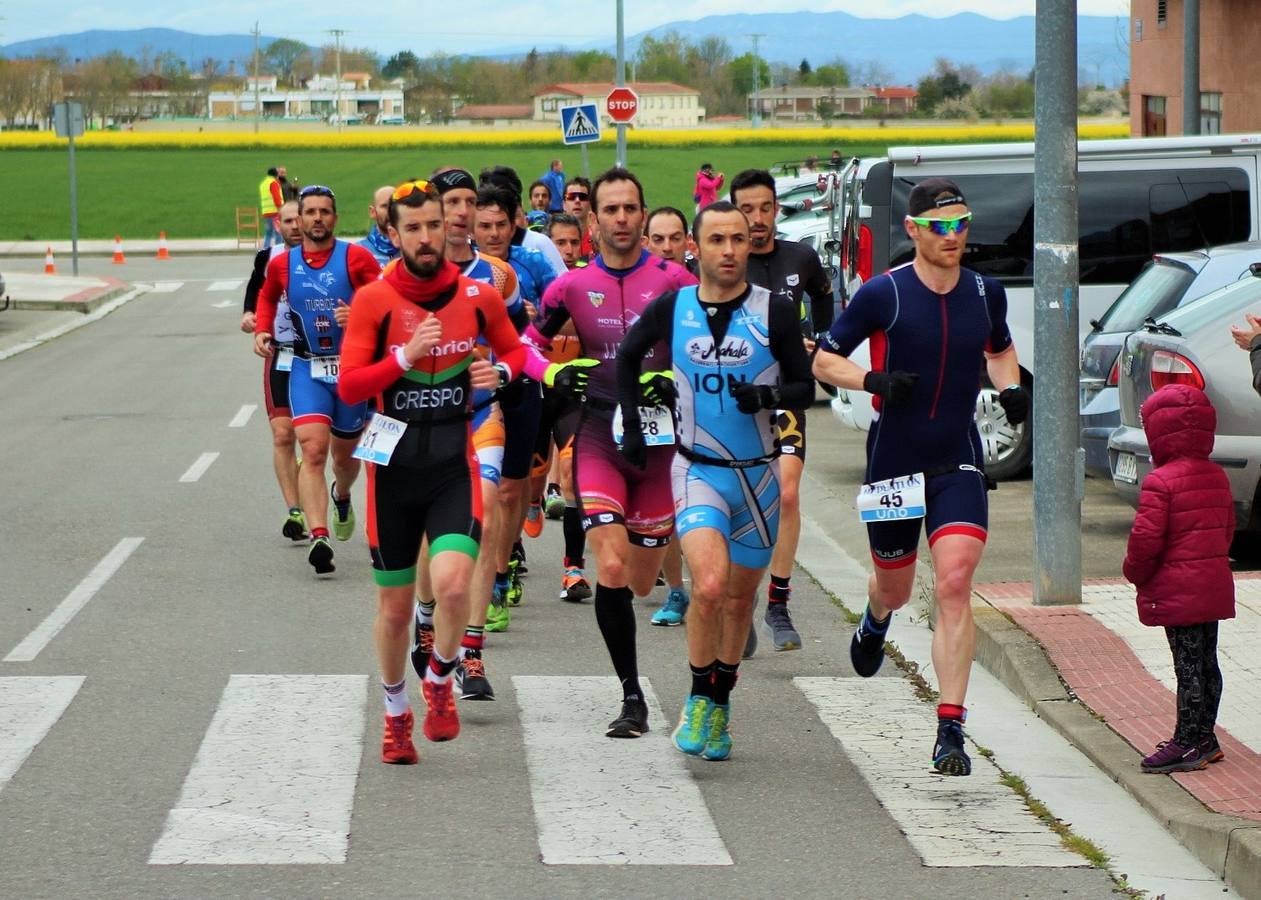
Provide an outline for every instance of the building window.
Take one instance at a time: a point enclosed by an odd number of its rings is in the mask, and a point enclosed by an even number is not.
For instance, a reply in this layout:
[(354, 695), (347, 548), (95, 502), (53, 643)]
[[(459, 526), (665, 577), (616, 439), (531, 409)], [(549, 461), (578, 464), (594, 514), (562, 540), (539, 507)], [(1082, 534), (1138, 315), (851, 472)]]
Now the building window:
[(1157, 24), (1158, 28), (1163, 28), (1167, 23), (1167, 0), (1157, 0)]
[(557, 109), (557, 98), (544, 98), (541, 102), (541, 108), (543, 112), (555, 112)]
[(1162, 96), (1156, 96), (1144, 95), (1143, 116), (1143, 136), (1163, 136), (1167, 135), (1166, 118), (1166, 98)]
[(1200, 133), (1206, 135), (1222, 134), (1222, 94), (1218, 92), (1201, 92), (1200, 97)]

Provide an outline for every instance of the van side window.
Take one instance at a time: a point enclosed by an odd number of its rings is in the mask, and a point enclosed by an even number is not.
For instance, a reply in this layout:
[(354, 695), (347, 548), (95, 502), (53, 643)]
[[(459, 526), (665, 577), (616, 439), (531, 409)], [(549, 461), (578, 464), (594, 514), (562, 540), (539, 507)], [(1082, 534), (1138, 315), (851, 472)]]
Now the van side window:
[[(1251, 230), (1248, 177), (1242, 169), (1198, 169), (1083, 172), (1080, 177), (1079, 244), (1081, 284), (1129, 284), (1156, 253), (1179, 251), (1247, 240)], [(1011, 284), (1031, 284), (1033, 272), (1033, 179), (1031, 174), (954, 176), (974, 213), (963, 265)], [(892, 193), (890, 267), (911, 260), (914, 248), (901, 225), (910, 189), (919, 178), (896, 177)]]

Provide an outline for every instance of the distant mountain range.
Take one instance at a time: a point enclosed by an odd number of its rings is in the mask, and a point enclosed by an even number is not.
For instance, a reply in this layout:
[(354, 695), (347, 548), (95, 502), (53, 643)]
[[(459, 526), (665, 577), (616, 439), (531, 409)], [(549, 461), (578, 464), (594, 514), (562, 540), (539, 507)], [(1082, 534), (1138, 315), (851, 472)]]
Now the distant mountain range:
[[(713, 15), (694, 20), (671, 22), (627, 38), (627, 58), (631, 59), (644, 38), (677, 31), (694, 42), (711, 35), (725, 38), (736, 56), (752, 50), (751, 34), (759, 34), (759, 53), (769, 62), (797, 66), (804, 57), (815, 67), (840, 57), (855, 67), (874, 61), (890, 76), (892, 84), (912, 84), (931, 71), (936, 59), (942, 56), (957, 65), (970, 65), (987, 74), (1005, 70), (1025, 74), (1034, 67), (1035, 18), (1030, 15), (1001, 20), (969, 13), (937, 19), (914, 14), (894, 19), (870, 19), (839, 12)], [(244, 73), (252, 66), (253, 35), (204, 35), (163, 28), (124, 31), (101, 30), (49, 36), (0, 46), (0, 54), (16, 57), (61, 51), (70, 59), (94, 57), (116, 49), (132, 57), (173, 51), (195, 69), (211, 57)], [(1078, 19), (1079, 66), (1090, 78), (1114, 86), (1128, 77), (1127, 21), (1113, 17), (1081, 15)], [(614, 52), (610, 39), (565, 47), (540, 43), (497, 47), (474, 54), (510, 58), (530, 51), (599, 49)], [(377, 45), (383, 58), (402, 48)], [(264, 47), (275, 38), (264, 35), (259, 42)]]

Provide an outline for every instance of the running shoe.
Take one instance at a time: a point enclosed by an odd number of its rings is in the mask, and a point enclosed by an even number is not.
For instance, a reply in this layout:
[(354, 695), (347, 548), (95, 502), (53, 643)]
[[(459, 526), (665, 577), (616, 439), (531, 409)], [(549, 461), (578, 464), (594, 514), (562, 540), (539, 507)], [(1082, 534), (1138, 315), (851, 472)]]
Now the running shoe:
[(884, 646), (886, 634), (875, 633), (865, 629), (863, 624), (868, 620), (865, 612), (851, 639), (850, 650), (851, 662), (856, 673), (863, 677), (872, 677), (879, 671), (884, 659)]
[(410, 709), (405, 713), (398, 716), (385, 715), (385, 723), (381, 757), (382, 763), (400, 765), (413, 765), (418, 763), (419, 755), (413, 742), (412, 735), (414, 723), (414, 714)]
[(577, 603), (591, 598), (593, 593), (590, 585), (586, 579), (581, 568), (575, 566), (571, 566), (566, 568), (562, 577), (559, 598), (568, 602)]
[(563, 518), (565, 507), (565, 500), (558, 486), (553, 484), (548, 487), (544, 501), (544, 508), (546, 517), (553, 520), (558, 520)]
[(683, 753), (694, 756), (700, 755), (705, 746), (709, 731), (710, 716), (715, 707), (712, 698), (691, 694), (686, 701), (678, 724), (672, 733), (671, 740), (676, 749)]
[(529, 504), (523, 526), (524, 533), (531, 538), (536, 538), (541, 535), (544, 525), (544, 515), (542, 505), (542, 498), (537, 498)]
[(508, 605), (514, 607), (519, 606), (523, 599), (523, 585), (519, 576), (510, 571), (509, 584), (505, 597)]
[(490, 682), (486, 676), (483, 658), (480, 650), (468, 650), (455, 671), (456, 689), (461, 700), (493, 701), (495, 697)]
[(495, 587), (487, 613), (485, 628), (485, 632), (501, 633), (508, 629), (511, 617), (506, 598), (506, 593)]
[(796, 650), (802, 648), (802, 639), (794, 627), (788, 609), (788, 604), (784, 602), (768, 603), (764, 618), (764, 623), (770, 636), (773, 646), (776, 651)]
[(1156, 774), (1199, 770), (1205, 768), (1209, 761), (1198, 745), (1184, 746), (1171, 740), (1159, 743), (1154, 752), (1143, 759), (1141, 763), (1142, 772)]
[(732, 747), (732, 739), (729, 731), (730, 709), (730, 704), (715, 704), (710, 715), (708, 733), (701, 755), (704, 759), (711, 761), (719, 761), (726, 760), (730, 755)]
[(624, 699), (620, 715), (609, 724), (605, 735), (614, 738), (638, 738), (649, 731), (647, 705), (642, 699), (634, 698)]
[(655, 586), (658, 587), (667, 585), (667, 582), (662, 572), (659, 572), (656, 578), (655, 582)]
[(650, 624), (658, 626), (677, 626), (683, 624), (689, 604), (689, 598), (683, 589), (679, 588), (670, 590), (663, 604), (651, 617)]
[(345, 505), (345, 515), (343, 516), (339, 507), (339, 503), (335, 496), (335, 484), (329, 487), (332, 509), (332, 530), (335, 537), (338, 541), (348, 541), (353, 536), (355, 523), (354, 511), (349, 498), (339, 502)]
[(333, 561), (334, 554), (328, 537), (322, 536), (312, 540), (308, 555), (308, 561), (318, 576), (332, 573), (336, 570)]
[(433, 650), (435, 637), (433, 624), (423, 624), (417, 616), (415, 623), (412, 647), (409, 652), (414, 671), (422, 679), (428, 668), (429, 660)]
[(441, 684), (426, 678), (422, 683), (422, 692), (427, 705), (427, 709), (423, 725), (423, 731), (426, 738), (434, 742), (448, 741), (458, 737), (460, 730), (460, 724), (455, 704), (452, 678)]
[(1208, 763), (1216, 763), (1224, 760), (1224, 753), (1215, 735), (1211, 735), (1199, 743), (1197, 747)]
[(956, 776), (966, 776), (971, 774), (971, 762), (964, 746), (964, 734), (961, 722), (951, 719), (939, 719), (937, 738), (933, 753), (933, 766), (941, 774)]
[(296, 542), (308, 539), (304, 516), (301, 510), (295, 509), (289, 512), (282, 526), (282, 535), (289, 540)]
[(510, 557), (509, 564), (509, 572), (520, 577), (527, 575), (529, 570), (526, 564), (526, 558), (524, 549), (520, 542), (516, 542), (513, 546)]
[(749, 634), (742, 655), (742, 659), (751, 659), (755, 654), (758, 647), (758, 639), (756, 622), (750, 624)]

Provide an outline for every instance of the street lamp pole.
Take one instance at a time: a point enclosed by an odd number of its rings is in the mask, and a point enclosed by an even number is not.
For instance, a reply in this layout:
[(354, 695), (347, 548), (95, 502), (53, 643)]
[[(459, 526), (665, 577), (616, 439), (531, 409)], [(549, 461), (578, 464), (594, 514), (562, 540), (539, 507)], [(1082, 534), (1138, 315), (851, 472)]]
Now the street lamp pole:
[[(625, 87), (624, 0), (616, 0), (616, 87)], [(616, 126), (616, 166), (625, 167), (627, 163), (626, 124), (619, 121)]]

